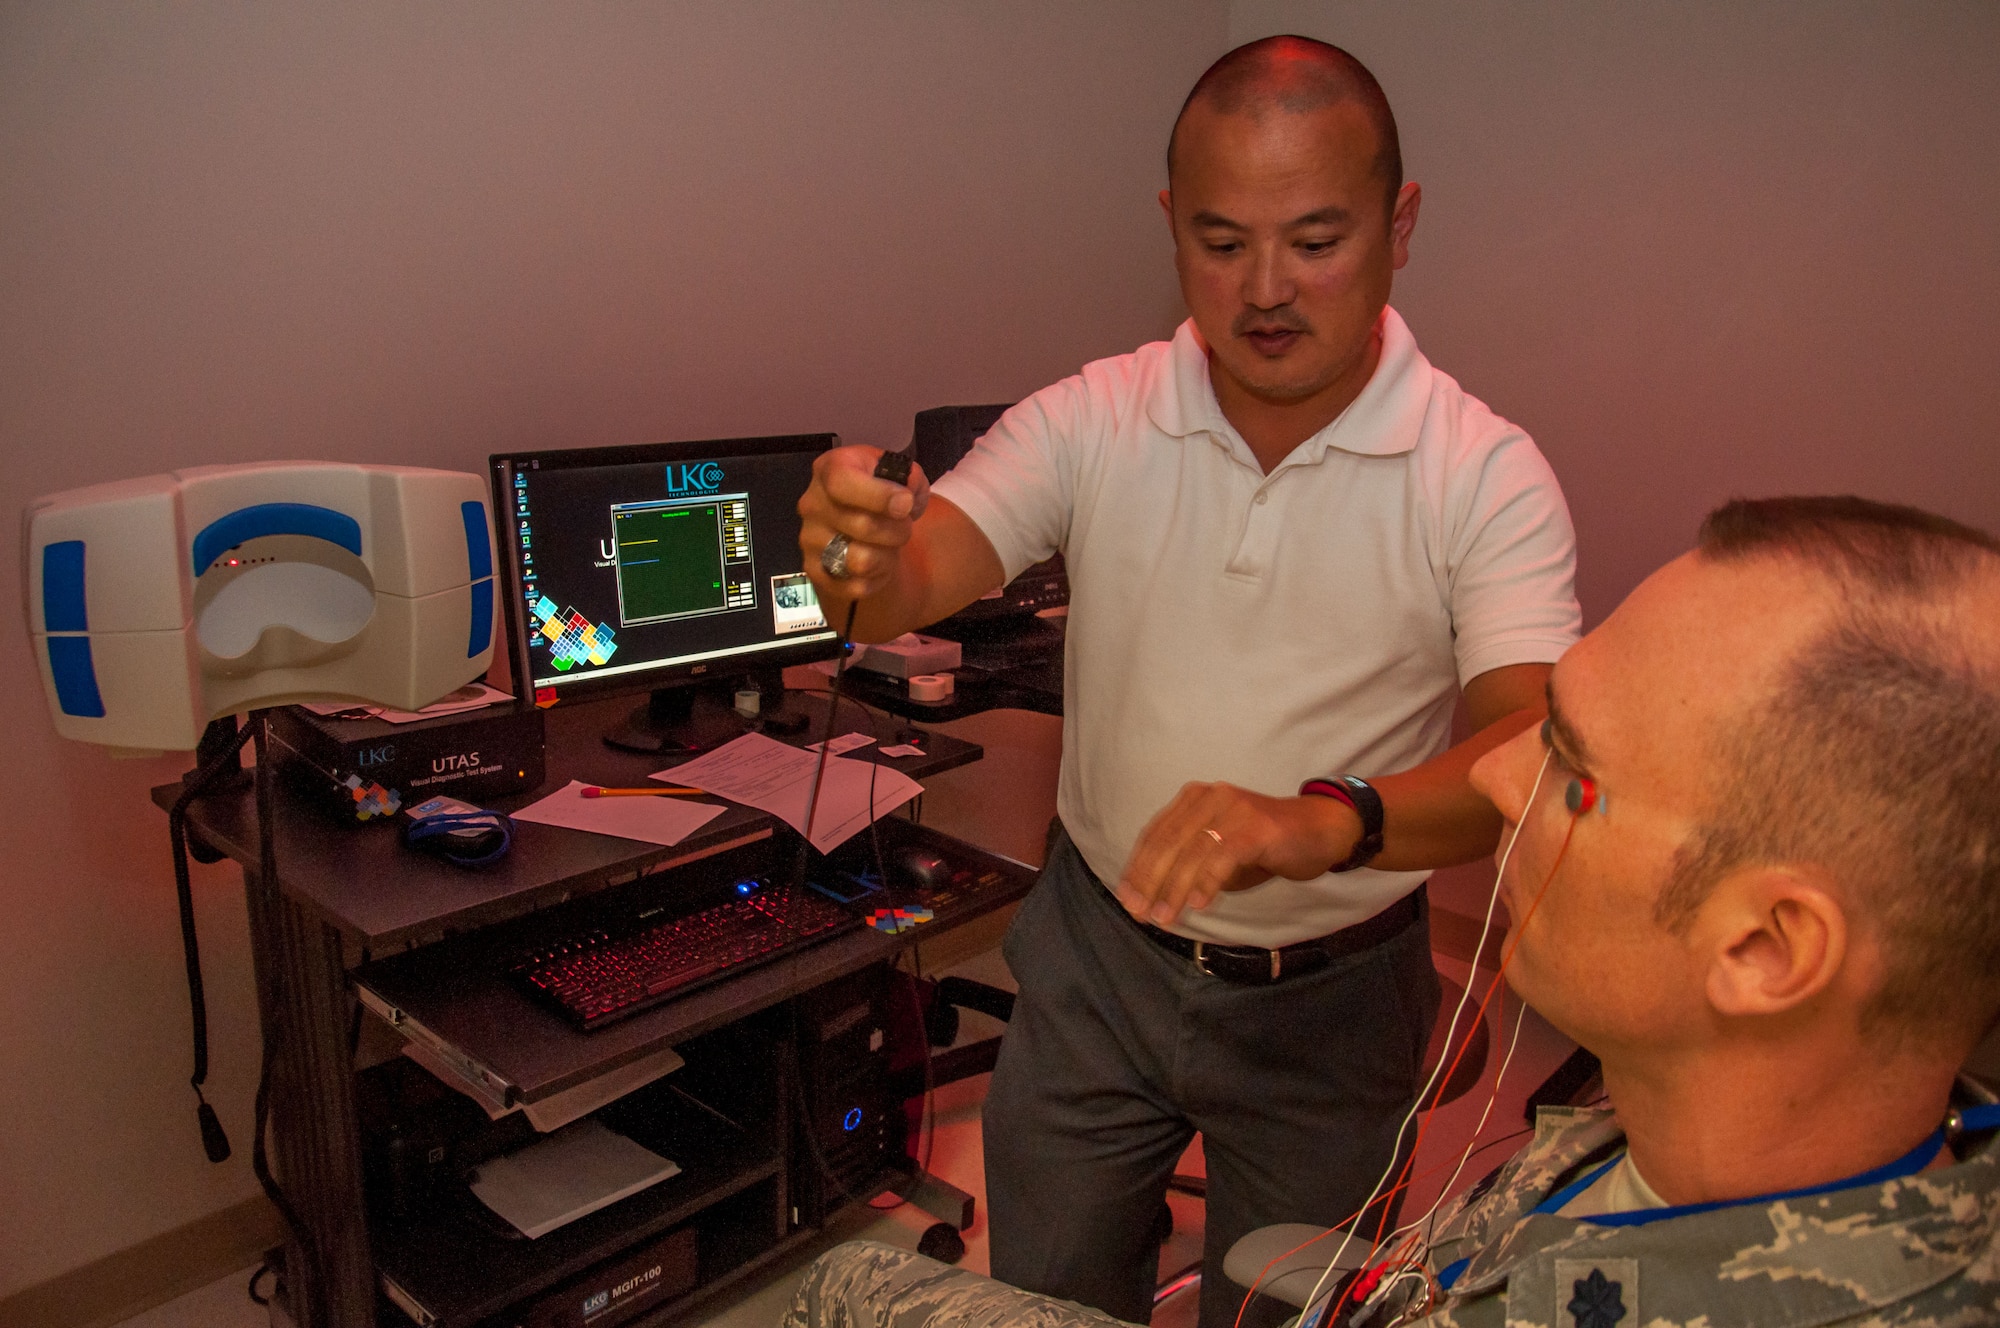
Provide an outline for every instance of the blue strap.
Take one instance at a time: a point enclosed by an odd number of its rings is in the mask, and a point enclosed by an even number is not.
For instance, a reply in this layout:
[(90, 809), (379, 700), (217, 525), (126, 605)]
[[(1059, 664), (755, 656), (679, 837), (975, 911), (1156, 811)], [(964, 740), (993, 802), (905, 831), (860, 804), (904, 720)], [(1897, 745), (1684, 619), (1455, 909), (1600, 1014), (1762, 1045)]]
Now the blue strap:
[(1607, 1173), (1625, 1157), (1625, 1151), (1621, 1150), (1604, 1163), (1594, 1168), (1578, 1179), (1546, 1199), (1532, 1211), (1536, 1213), (1556, 1213)]
[(292, 534), (324, 539), (360, 556), (362, 551), (361, 530), (355, 518), (322, 506), (301, 503), (275, 502), (252, 505), (232, 512), (206, 526), (192, 541), (193, 571), (198, 577), (224, 552), (251, 539), (274, 534)]
[(1960, 1132), (1971, 1133), (2000, 1127), (2000, 1103), (1959, 1109), (1958, 1115)]
[[(1816, 1196), (1836, 1191), (1877, 1185), (1920, 1172), (1935, 1158), (1945, 1142), (1945, 1130), (1941, 1127), (1903, 1156), (1880, 1167), (1830, 1183), (1795, 1190), (1735, 1199), (1595, 1215), (1574, 1219), (1599, 1226), (1616, 1227), (1640, 1226), (1670, 1219), (1741, 1206), (1772, 1203)], [(1545, 1200), (1532, 1211), (1536, 1213), (1555, 1213), (1613, 1165), (1623, 1158), (1623, 1154)]]

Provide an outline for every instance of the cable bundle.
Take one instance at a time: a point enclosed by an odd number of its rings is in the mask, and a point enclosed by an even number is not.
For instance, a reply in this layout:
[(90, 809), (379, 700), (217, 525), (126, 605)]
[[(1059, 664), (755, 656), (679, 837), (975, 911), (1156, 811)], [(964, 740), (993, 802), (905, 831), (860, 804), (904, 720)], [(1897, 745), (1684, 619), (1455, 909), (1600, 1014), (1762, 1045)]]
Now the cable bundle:
[[(1512, 1035), (1478, 1124), (1431, 1209), (1392, 1232), (1386, 1230), (1391, 1200), (1417, 1180), (1445, 1170), (1443, 1164), (1411, 1177), (1434, 1109), (1472, 1042), (1470, 1031), (1448, 1058), (1442, 1056), (1399, 1126), (1391, 1161), (1360, 1208), (1345, 1221), (1269, 1261), (1244, 1297), (1235, 1322), (1238, 1328), (1256, 1290), (1279, 1262), (1338, 1232), (1343, 1237), (1306, 1300), (1298, 1328), (1330, 1328), (1344, 1321), (1356, 1327), (1383, 1328), (1420, 1319), (1435, 1310), (1443, 1292), (1427, 1269), (1433, 1220), (1477, 1147), (1516, 1048), (1527, 1006), (1518, 1008)], [(1564, 859), (1579, 812), (1571, 810), (1569, 827), (1550, 869), (1524, 916), (1515, 920), (1497, 973), (1481, 998), (1471, 1025), (1477, 1027), (1501, 988), (1520, 937)], [(1522, 815), (1499, 860), (1479, 942), (1470, 964), (1475, 972), (1489, 935), (1501, 880), (1545, 776), (1551, 753), (1545, 753)], [(1328, 1286), (1362, 1219), (1377, 1203), (1382, 1207), (1375, 1234), (1361, 1268), (1328, 1291)], [(1469, 981), (1447, 1028), (1444, 1045), (1451, 1049), (1472, 990)], [(1400, 1153), (1405, 1134), (1420, 1110), (1426, 1114), (1399, 1172), (1393, 1156)]]

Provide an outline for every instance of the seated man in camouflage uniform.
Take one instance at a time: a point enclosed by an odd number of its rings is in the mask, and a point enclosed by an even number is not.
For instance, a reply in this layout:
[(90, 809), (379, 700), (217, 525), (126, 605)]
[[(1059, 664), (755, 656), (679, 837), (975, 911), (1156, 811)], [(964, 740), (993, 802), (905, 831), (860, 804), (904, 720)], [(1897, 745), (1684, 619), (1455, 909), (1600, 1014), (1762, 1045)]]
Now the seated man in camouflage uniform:
[[(1530, 1145), (1453, 1208), (1400, 1301), (1368, 1307), (1366, 1322), (1607, 1328), (2000, 1324), (2000, 1116), (1956, 1073), (2000, 1015), (2000, 543), (1939, 518), (1850, 498), (1733, 503), (1709, 517), (1699, 548), (1655, 574), (1555, 668), (1549, 724), (1487, 754), (1473, 778), (1519, 832), (1499, 888), (1519, 926), (1506, 977), (1529, 1004), (1600, 1057), (1612, 1111), (1544, 1110)], [(787, 1328), (1042, 1323), (1064, 1328), (1112, 1321), (884, 1246), (847, 1245), (823, 1257), (800, 1288)]]

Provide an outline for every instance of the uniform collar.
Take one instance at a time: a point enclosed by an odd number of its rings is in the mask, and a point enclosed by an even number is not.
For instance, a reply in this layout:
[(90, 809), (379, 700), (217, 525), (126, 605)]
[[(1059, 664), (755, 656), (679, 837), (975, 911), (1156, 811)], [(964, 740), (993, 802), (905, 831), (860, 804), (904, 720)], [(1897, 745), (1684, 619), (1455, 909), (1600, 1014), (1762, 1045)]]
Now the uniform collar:
[[(1754, 1322), (1762, 1328), (1809, 1328), (1863, 1308), (1893, 1305), (1962, 1271), (2000, 1235), (2000, 1140), (1957, 1166), (1806, 1199), (1747, 1205), (1638, 1227), (1609, 1228), (1532, 1210), (1589, 1158), (1603, 1155), (1624, 1138), (1609, 1112), (1542, 1108), (1534, 1138), (1511, 1172), (1468, 1212), (1465, 1236), (1476, 1252), (1450, 1289), (1454, 1298), (1490, 1293), (1513, 1280), (1534, 1280), (1554, 1259), (1642, 1259), (1652, 1280), (1734, 1284), (1753, 1292)], [(1783, 1284), (1798, 1278), (1821, 1282), (1832, 1276), (1849, 1296), (1832, 1314), (1814, 1296), (1786, 1294)], [(1736, 1297), (1725, 1289), (1717, 1298), (1715, 1326), (1737, 1322), (1722, 1311)]]
[[(1318, 463), (1330, 448), (1361, 455), (1389, 456), (1414, 450), (1428, 406), (1434, 372), (1396, 310), (1386, 306), (1381, 317), (1382, 353), (1375, 372), (1356, 400), (1336, 419), (1293, 451), (1288, 463)], [(1167, 356), (1146, 397), (1148, 416), (1162, 433), (1182, 439), (1205, 434), (1230, 451), (1249, 451), (1222, 413), (1210, 378), (1207, 347), (1191, 318), (1178, 327)]]

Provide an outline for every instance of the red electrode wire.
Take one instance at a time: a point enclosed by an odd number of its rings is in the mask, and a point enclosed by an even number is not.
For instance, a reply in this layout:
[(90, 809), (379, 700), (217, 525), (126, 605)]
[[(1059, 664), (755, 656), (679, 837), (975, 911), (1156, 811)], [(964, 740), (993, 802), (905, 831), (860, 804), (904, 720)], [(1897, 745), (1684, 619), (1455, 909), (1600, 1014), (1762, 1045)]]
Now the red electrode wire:
[[(1416, 1139), (1394, 1185), (1384, 1193), (1371, 1199), (1345, 1221), (1273, 1258), (1263, 1268), (1243, 1298), (1233, 1328), (1240, 1328), (1249, 1302), (1277, 1264), (1363, 1217), (1368, 1208), (1379, 1202), (1383, 1207), (1370, 1257), (1372, 1259), (1386, 1232), (1390, 1200), (1413, 1182), (1409, 1174), (1421, 1147), (1430, 1118), (1471, 1042), (1473, 1032), (1483, 1020), (1493, 996), (1501, 986), (1521, 936), (1565, 858), (1580, 813), (1571, 813), (1568, 827), (1554, 862), (1525, 914), (1512, 927), (1499, 969), (1477, 1008), (1475, 1017), (1444, 1075), (1439, 1076)], [(1354, 1290), (1359, 1278), (1351, 1280), (1338, 1299), (1320, 1319), (1321, 1324), (1331, 1324)], [(1444, 1169), (1442, 1163), (1422, 1175)]]

